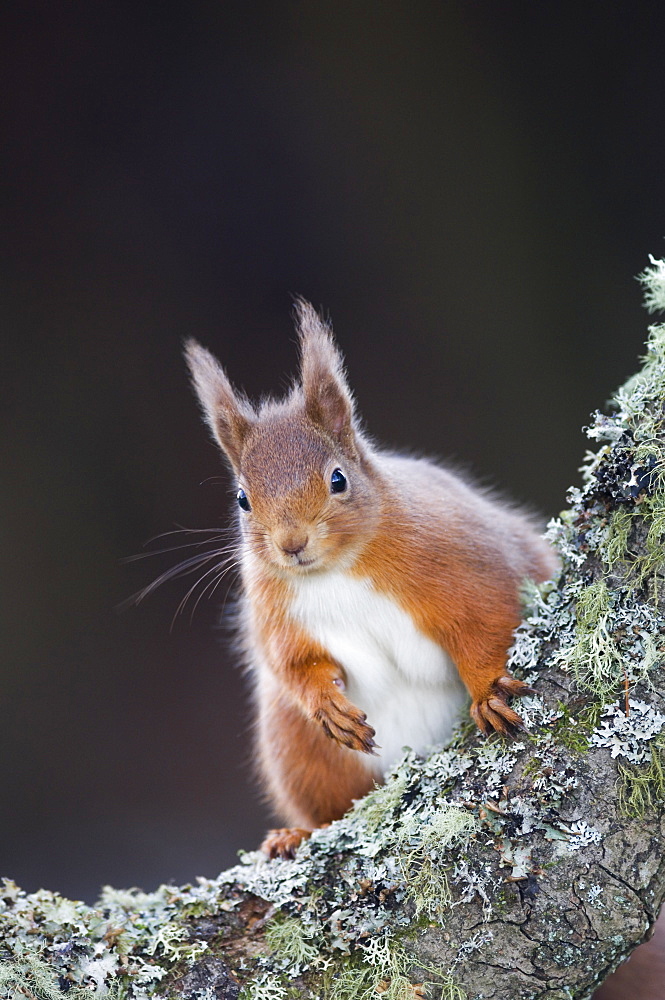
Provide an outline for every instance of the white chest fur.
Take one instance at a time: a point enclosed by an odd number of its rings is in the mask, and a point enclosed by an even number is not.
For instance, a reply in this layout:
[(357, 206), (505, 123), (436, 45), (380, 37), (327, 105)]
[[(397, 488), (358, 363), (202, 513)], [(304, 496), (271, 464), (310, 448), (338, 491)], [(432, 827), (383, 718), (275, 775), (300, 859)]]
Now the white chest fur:
[(442, 648), (418, 629), (409, 615), (391, 599), (375, 590), (369, 581), (336, 572), (304, 576), (294, 581), (291, 612), (295, 620), (345, 668), (347, 675), (347, 698), (367, 714), (367, 721), (376, 729), (376, 742), (380, 745), (379, 759), (367, 756), (368, 768), (383, 774), (395, 763), (405, 745), (422, 752), (427, 746), (447, 740), (466, 692), (453, 663)]

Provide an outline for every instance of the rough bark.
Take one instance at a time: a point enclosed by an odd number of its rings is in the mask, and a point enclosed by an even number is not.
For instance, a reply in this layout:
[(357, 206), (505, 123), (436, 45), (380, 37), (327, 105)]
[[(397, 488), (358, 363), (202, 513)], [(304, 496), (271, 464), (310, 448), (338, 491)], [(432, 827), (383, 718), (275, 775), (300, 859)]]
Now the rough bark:
[[(538, 694), (522, 703), (529, 731), (512, 741), (483, 738), (463, 724), (451, 746), (422, 759), (408, 752), (390, 779), (329, 829), (317, 832), (292, 861), (268, 861), (250, 853), (239, 867), (195, 886), (163, 886), (153, 894), (107, 889), (96, 908), (70, 902), (49, 891), (27, 896), (8, 881), (0, 895), (0, 995), (79, 1000), (93, 993), (138, 998), (156, 995), (205, 1000), (240, 997), (273, 1000), (297, 995), (345, 1000), (380, 995), (396, 1000), (420, 996), (524, 1000), (586, 997), (649, 932), (665, 895), (665, 863), (661, 848), (665, 811), (665, 716), (663, 544), (665, 536), (665, 326), (652, 327), (643, 369), (616, 397), (609, 416), (596, 416), (589, 435), (602, 445), (588, 463), (583, 487), (570, 491), (571, 508), (549, 530), (563, 560), (561, 576), (551, 587), (530, 590), (528, 609), (511, 654), (511, 669), (534, 685)], [(665, 264), (654, 261), (646, 276), (649, 306), (665, 308)]]

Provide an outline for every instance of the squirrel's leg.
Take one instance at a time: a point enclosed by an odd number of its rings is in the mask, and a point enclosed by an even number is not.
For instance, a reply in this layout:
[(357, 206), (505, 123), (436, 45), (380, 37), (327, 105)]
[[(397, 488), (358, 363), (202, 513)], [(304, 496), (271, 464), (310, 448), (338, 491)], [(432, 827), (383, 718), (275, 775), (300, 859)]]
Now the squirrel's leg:
[(513, 696), (520, 696), (534, 693), (532, 689), (523, 682), (512, 677), (506, 669), (506, 652), (511, 643), (513, 624), (503, 629), (504, 635), (497, 639), (495, 633), (489, 636), (480, 632), (468, 633), (462, 642), (459, 637), (447, 646), (457, 666), (460, 675), (471, 695), (472, 701), (470, 712), (472, 718), (480, 730), (487, 735), (494, 731), (507, 735), (512, 732), (524, 729), (524, 724), (518, 713), (508, 706), (506, 698)]
[(351, 805), (354, 799), (362, 797), (374, 785), (375, 777), (367, 757), (330, 739), (318, 723), (304, 715), (300, 706), (275, 676), (267, 674), (260, 679), (257, 689), (258, 707), (257, 745), (259, 767), (268, 796), (277, 813), (281, 814), (293, 826), (269, 831), (261, 847), (271, 857), (291, 857), (299, 843), (310, 835), (311, 831), (341, 817)]
[(269, 670), (275, 676), (308, 718), (314, 720), (330, 738), (342, 746), (371, 755), (375, 755), (374, 729), (366, 722), (366, 715), (346, 698), (344, 669), (327, 652), (302, 632), (282, 626), (278, 640), (269, 644)]

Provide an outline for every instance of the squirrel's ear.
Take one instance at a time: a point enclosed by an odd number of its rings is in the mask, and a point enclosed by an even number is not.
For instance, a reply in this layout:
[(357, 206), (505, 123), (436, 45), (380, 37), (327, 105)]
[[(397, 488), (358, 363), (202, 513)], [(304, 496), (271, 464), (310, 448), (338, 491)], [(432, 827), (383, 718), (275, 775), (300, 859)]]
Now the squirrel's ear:
[(343, 358), (333, 342), (330, 328), (308, 302), (298, 298), (295, 305), (301, 351), (301, 375), (306, 411), (311, 419), (339, 441), (344, 446), (355, 451), (354, 414), (353, 399), (344, 377)]
[(192, 339), (185, 344), (185, 355), (192, 377), (192, 382), (200, 403), (204, 418), (219, 445), (228, 457), (234, 469), (238, 472), (243, 444), (256, 416), (251, 404), (243, 397), (236, 393), (222, 368), (212, 354)]

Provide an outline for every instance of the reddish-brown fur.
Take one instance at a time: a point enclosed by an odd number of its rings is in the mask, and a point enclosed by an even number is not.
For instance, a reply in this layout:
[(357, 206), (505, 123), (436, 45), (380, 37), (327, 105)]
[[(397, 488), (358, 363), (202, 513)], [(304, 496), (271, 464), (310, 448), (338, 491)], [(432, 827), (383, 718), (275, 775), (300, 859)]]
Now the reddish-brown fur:
[[(303, 382), (284, 401), (264, 403), (258, 412), (234, 390), (212, 356), (192, 342), (187, 355), (205, 416), (251, 503), (251, 513), (241, 515), (241, 566), (245, 597), (243, 618), (248, 657), (255, 679), (259, 767), (271, 802), (292, 827), (270, 832), (263, 847), (271, 855), (290, 856), (306, 832), (339, 817), (373, 785), (374, 777), (364, 755), (376, 752), (371, 722), (344, 694), (345, 669), (290, 614), (291, 584), (299, 575), (340, 569), (350, 577), (370, 581), (374, 590), (388, 596), (409, 615), (418, 629), (450, 654), (472, 698), (471, 714), (481, 730), (507, 732), (522, 724), (519, 715), (505, 703), (507, 696), (525, 693), (525, 686), (505, 673), (506, 652), (519, 619), (519, 587), (525, 576), (544, 580), (554, 571), (555, 559), (526, 516), (493, 499), (433, 463), (386, 454), (372, 448), (358, 429), (353, 404), (329, 330), (309, 305), (299, 303)], [(330, 473), (341, 464), (349, 475), (349, 492), (331, 496)]]

